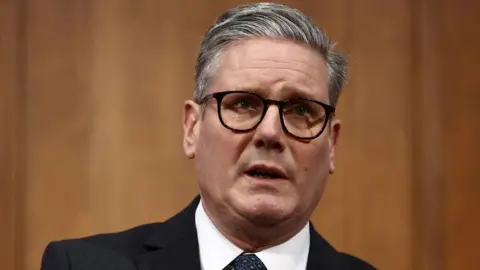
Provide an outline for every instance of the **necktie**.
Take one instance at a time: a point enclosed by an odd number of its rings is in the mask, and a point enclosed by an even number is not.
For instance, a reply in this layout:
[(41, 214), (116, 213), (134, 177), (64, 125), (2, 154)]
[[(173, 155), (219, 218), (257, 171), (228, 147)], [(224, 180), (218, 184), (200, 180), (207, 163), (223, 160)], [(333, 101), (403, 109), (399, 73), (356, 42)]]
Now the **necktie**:
[(241, 254), (230, 263), (229, 267), (225, 268), (227, 269), (238, 270), (267, 270), (267, 269), (260, 259), (254, 254)]

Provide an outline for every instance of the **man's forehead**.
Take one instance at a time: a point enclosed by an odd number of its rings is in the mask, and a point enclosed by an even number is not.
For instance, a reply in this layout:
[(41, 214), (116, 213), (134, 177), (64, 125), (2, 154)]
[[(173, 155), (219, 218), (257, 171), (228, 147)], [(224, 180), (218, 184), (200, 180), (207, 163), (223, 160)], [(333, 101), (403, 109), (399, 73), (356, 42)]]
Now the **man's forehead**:
[(215, 92), (227, 90), (225, 87), (229, 88), (228, 90), (246, 90), (262, 94), (268, 94), (272, 93), (276, 96), (286, 97), (295, 95), (310, 98), (323, 99), (323, 92), (327, 91), (328, 84), (327, 77), (328, 79), (327, 70), (323, 58), (313, 50), (289, 41), (277, 40), (254, 39), (230, 46), (224, 51), (220, 57), (214, 77), (216, 82), (217, 89), (211, 89)]
[(221, 52), (219, 61), (221, 62), (228, 61), (230, 65), (237, 65), (248, 64), (246, 65), (256, 64), (261, 66), (262, 62), (274, 61), (281, 64), (291, 65), (293, 63), (301, 65), (307, 65), (311, 68), (317, 69), (325, 65), (325, 62), (321, 54), (306, 45), (296, 42), (284, 39), (260, 38), (250, 38), (244, 40), (238, 41), (228, 45)]

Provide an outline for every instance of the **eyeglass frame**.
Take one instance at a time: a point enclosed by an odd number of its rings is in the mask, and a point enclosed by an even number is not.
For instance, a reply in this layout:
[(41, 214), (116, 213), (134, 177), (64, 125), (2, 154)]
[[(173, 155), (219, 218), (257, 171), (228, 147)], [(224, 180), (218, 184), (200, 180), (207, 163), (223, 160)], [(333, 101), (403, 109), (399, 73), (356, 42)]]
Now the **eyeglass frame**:
[[(331, 118), (335, 113), (335, 107), (313, 99), (307, 98), (297, 98), (293, 99), (281, 100), (266, 99), (259, 95), (259, 94), (248, 91), (238, 90), (232, 90), (230, 91), (226, 91), (216, 92), (205, 96), (196, 104), (200, 105), (213, 98), (215, 98), (217, 102), (217, 114), (220, 121), (222, 125), (226, 128), (235, 132), (239, 132), (244, 133), (251, 131), (257, 128), (263, 120), (269, 108), (272, 104), (277, 106), (279, 112), (282, 128), (283, 131), (289, 135), (300, 140), (312, 140), (318, 137), (322, 134)], [(256, 124), (252, 128), (246, 129), (236, 129), (229, 126), (224, 122), (221, 111), (221, 106), (223, 98), (227, 95), (233, 93), (242, 93), (249, 94), (253, 95), (257, 97), (262, 101), (263, 105), (263, 111), (261, 116)], [(322, 127), (316, 135), (308, 137), (301, 137), (291, 133), (287, 128), (284, 121), (283, 110), (286, 105), (297, 100), (301, 100), (313, 102), (323, 107), (325, 111), (325, 120)]]

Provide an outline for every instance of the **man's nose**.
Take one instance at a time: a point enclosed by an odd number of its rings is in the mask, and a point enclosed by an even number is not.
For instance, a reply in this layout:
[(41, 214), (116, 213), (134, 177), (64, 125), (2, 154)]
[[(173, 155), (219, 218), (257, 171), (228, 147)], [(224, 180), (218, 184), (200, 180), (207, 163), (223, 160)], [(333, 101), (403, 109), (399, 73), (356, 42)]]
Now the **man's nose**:
[(269, 106), (265, 115), (263, 119), (256, 129), (255, 134), (253, 139), (256, 147), (263, 147), (271, 149), (275, 149), (282, 152), (285, 147), (285, 136), (284, 136), (280, 117), (278, 107), (276, 106)]

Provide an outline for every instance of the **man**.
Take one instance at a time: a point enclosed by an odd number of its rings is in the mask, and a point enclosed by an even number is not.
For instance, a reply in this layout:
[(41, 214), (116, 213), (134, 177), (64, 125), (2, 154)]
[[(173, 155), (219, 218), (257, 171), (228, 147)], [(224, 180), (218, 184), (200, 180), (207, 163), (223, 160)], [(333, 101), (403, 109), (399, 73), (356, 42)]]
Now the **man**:
[(196, 70), (196, 90), (194, 100), (185, 101), (183, 122), (184, 130), (183, 147), (188, 158), (194, 159), (200, 194), (186, 209), (164, 223), (148, 224), (120, 233), (99, 235), (81, 239), (53, 242), (45, 250), (42, 265), (43, 270), (95, 270), (200, 269), (211, 270), (234, 269), (307, 270), (320, 269), (375, 269), (362, 260), (335, 250), (315, 231), (309, 220), (323, 193), (328, 175), (334, 172), (334, 154), (341, 123), (334, 116), (336, 102), (346, 79), (346, 62), (343, 56), (334, 50), (332, 43), (307, 17), (298, 11), (279, 4), (261, 3), (237, 7), (223, 14), (209, 30), (202, 42)]

